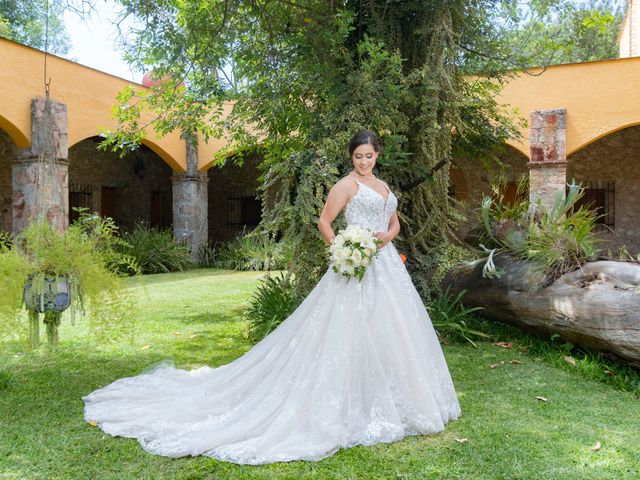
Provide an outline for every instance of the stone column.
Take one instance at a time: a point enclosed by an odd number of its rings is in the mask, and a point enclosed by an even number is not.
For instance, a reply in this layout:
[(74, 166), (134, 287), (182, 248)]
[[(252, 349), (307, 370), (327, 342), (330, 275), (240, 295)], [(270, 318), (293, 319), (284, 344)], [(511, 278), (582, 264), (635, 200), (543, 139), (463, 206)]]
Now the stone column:
[(539, 198), (546, 206), (551, 206), (558, 191), (566, 192), (566, 173), (567, 169), (566, 152), (566, 109), (556, 109), (554, 110), (536, 110), (531, 113), (530, 122), (530, 142), (531, 160), (528, 164), (530, 173), (529, 180), (530, 202), (535, 203)]
[(67, 128), (67, 105), (48, 99), (34, 98), (31, 104), (32, 141), (30, 147), (25, 149), (14, 148), (12, 173), (13, 193), (12, 197), (13, 215), (13, 235), (18, 235), (30, 222), (45, 219), (62, 233), (68, 226), (68, 151)]
[(208, 175), (198, 172), (198, 156), (197, 145), (193, 139), (186, 139), (187, 159), (187, 171), (183, 173), (176, 173), (172, 176), (173, 208), (173, 229), (176, 240), (187, 244), (195, 261), (199, 260), (199, 248), (208, 241)]

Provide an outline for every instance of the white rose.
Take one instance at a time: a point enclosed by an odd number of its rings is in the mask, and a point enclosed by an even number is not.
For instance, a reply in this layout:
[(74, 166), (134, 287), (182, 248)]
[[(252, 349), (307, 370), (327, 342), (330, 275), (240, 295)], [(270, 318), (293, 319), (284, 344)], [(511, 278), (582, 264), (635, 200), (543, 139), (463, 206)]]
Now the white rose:
[(355, 265), (359, 265), (360, 264), (362, 260), (362, 256), (361, 252), (358, 249), (354, 249), (353, 253), (351, 255), (351, 259)]

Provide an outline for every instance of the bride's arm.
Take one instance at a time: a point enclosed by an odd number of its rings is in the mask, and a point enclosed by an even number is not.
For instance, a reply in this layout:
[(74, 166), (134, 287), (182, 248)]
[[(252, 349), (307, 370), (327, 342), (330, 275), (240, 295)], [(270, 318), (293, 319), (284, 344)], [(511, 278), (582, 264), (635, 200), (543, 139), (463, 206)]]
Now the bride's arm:
[(332, 187), (328, 194), (327, 199), (322, 212), (319, 218), (318, 224), (318, 228), (327, 244), (330, 244), (335, 236), (335, 234), (331, 226), (332, 223), (343, 208), (345, 207), (353, 192), (350, 189), (348, 184), (339, 182)]

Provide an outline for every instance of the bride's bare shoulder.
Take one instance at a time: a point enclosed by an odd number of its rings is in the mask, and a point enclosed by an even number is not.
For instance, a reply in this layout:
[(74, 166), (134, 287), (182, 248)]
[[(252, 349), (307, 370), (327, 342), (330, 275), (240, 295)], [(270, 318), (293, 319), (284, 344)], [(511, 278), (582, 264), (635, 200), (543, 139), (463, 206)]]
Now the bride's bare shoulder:
[(335, 183), (332, 189), (338, 192), (345, 193), (355, 193), (357, 190), (357, 183), (353, 179), (353, 178), (347, 175), (343, 177)]

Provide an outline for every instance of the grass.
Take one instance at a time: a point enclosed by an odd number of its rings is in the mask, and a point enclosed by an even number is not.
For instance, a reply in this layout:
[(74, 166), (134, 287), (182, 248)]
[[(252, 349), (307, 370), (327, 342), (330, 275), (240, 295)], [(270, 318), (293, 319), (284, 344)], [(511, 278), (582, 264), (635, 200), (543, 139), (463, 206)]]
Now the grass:
[[(343, 450), (319, 463), (295, 462), (254, 467), (233, 465), (204, 457), (172, 459), (145, 454), (135, 440), (109, 437), (83, 421), (81, 396), (120, 377), (137, 374), (157, 361), (172, 359), (180, 368), (225, 364), (249, 349), (241, 313), (258, 283), (261, 272), (195, 271), (132, 278), (129, 285), (142, 302), (134, 340), (99, 347), (87, 343), (83, 325), (62, 328), (60, 350), (52, 355), (44, 349), (30, 354), (19, 353), (16, 344), (0, 344), (0, 479), (433, 479), (635, 479), (640, 477), (640, 432), (639, 399), (633, 394), (587, 378), (562, 365), (555, 364), (516, 337), (510, 349), (487, 342), (478, 342), (479, 348), (463, 343), (444, 346), (464, 415), (438, 435), (409, 437), (401, 442)], [(591, 450), (597, 441), (602, 445), (598, 451)]]

